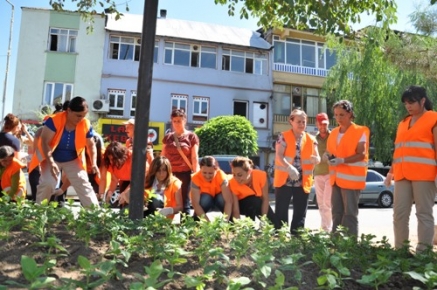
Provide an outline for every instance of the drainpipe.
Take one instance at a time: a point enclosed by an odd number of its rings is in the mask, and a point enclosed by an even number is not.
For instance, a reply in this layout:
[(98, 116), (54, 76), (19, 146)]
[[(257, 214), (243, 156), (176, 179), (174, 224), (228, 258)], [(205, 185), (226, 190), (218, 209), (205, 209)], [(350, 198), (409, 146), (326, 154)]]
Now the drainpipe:
[(6, 94), (7, 88), (7, 84), (9, 69), (9, 65), (11, 52), (12, 38), (13, 25), (14, 19), (14, 6), (9, 0), (5, 0), (7, 3), (11, 5), (11, 18), (10, 25), (9, 38), (9, 42), (7, 54), (7, 58), (5, 74), (4, 85), (3, 93), (2, 106), (2, 120), (5, 116)]

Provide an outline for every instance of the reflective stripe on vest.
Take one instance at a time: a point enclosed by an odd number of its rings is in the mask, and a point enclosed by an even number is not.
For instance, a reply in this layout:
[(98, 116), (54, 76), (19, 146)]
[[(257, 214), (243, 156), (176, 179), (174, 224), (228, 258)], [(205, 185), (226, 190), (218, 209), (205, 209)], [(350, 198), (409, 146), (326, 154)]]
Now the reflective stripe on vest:
[(364, 182), (366, 181), (366, 177), (346, 174), (344, 173), (337, 172), (336, 176), (339, 178), (346, 180), (358, 182)]
[(399, 142), (395, 144), (395, 149), (402, 148), (400, 147), (414, 148), (418, 148), (433, 149), (433, 144), (431, 144), (427, 142), (409, 141), (405, 142)]
[(400, 157), (393, 160), (393, 163), (408, 162), (423, 164), (437, 166), (437, 163), (435, 159), (425, 158), (419, 157), (415, 157), (408, 156), (404, 157)]

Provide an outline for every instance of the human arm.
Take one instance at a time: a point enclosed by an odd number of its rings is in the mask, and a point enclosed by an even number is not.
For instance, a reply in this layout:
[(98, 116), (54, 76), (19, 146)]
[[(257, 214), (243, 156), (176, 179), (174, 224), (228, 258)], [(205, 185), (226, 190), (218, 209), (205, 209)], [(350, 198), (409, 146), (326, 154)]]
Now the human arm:
[(237, 196), (231, 192), (232, 198), (232, 214), (233, 218), (240, 218), (240, 214), (239, 203)]
[(278, 137), (276, 144), (276, 156), (275, 160), (281, 164), (275, 164), (286, 168), (289, 176), (292, 180), (296, 180), (299, 179), (299, 173), (297, 169), (290, 162), (289, 163), (285, 157), (285, 155), (286, 145), (285, 140), (282, 135), (281, 133)]
[(52, 156), (52, 150), (49, 145), (51, 141), (54, 137), (56, 133), (46, 126), (44, 126), (41, 132), (40, 141), (41, 139), (41, 148), (43, 156), (45, 156), (48, 166), (49, 170), (51, 174), (54, 179), (58, 179), (58, 178), (60, 171)]
[(198, 152), (199, 146), (200, 145), (196, 144), (191, 148), (191, 157), (192, 171), (194, 172), (198, 172), (200, 169), (198, 161)]
[(110, 185), (106, 193), (106, 202), (110, 202), (109, 201), (114, 191), (116, 190), (119, 180), (111, 171), (111, 180)]
[(329, 164), (333, 166), (334, 166), (345, 163), (353, 163), (361, 161), (363, 161), (366, 155), (366, 142), (363, 141), (359, 141), (357, 145), (355, 152), (355, 154), (350, 156), (341, 158), (337, 157), (334, 158), (329, 160)]
[(34, 138), (29, 132), (26, 125), (24, 124), (22, 124), (22, 134), (23, 132), (26, 138), (24, 142), (23, 143), (27, 145), (32, 145), (34, 142)]
[(106, 191), (107, 185), (107, 167), (103, 165), (102, 165), (100, 170), (101, 176), (99, 186), (99, 199), (102, 199)]
[(96, 145), (93, 137), (85, 139), (87, 140), (86, 144), (87, 152), (90, 160), (91, 166), (91, 171), (94, 175), (95, 173), (97, 177), (100, 178), (100, 170), (97, 164), (97, 152)]
[(231, 217), (233, 209), (233, 201), (232, 194), (230, 191), (228, 181), (226, 178), (221, 186), (221, 190), (223, 198), (225, 203), (224, 208), (224, 213), (226, 217), (226, 219), (228, 222)]
[(62, 186), (58, 189), (55, 190), (54, 195), (57, 196), (62, 195), (68, 188), (71, 184), (69, 180), (66, 176), (64, 172), (61, 177), (62, 182)]
[(393, 167), (390, 167), (390, 169), (386, 176), (384, 180), (384, 184), (387, 188), (388, 187), (391, 185), (391, 181), (392, 181), (394, 177), (393, 174)]
[(311, 163), (315, 165), (319, 164), (321, 160), (321, 158), (319, 154), (318, 149), (317, 143), (314, 143), (313, 148), (313, 154), (311, 156)]
[(207, 220), (209, 221), (208, 217), (207, 216), (203, 209), (200, 205), (200, 198), (201, 192), (200, 194), (200, 189), (197, 185), (192, 182), (191, 189), (191, 200), (192, 204), (195, 214), (199, 217), (203, 217)]
[(262, 189), (262, 201), (261, 214), (263, 215), (267, 215), (269, 208), (269, 199), (268, 188), (268, 184), (267, 179)]

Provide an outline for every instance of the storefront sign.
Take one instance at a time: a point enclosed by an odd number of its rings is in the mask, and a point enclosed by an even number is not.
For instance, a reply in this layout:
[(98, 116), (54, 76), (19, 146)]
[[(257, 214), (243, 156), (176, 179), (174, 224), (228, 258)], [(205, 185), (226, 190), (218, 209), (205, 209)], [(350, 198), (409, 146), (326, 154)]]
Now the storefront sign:
[[(125, 130), (125, 126), (123, 123), (127, 120), (104, 118), (106, 119), (99, 119), (98, 121), (99, 131), (106, 142), (117, 141), (123, 143), (125, 143), (128, 138)], [(154, 150), (162, 150), (162, 139), (164, 135), (165, 122), (149, 122), (148, 137), (154, 145)]]

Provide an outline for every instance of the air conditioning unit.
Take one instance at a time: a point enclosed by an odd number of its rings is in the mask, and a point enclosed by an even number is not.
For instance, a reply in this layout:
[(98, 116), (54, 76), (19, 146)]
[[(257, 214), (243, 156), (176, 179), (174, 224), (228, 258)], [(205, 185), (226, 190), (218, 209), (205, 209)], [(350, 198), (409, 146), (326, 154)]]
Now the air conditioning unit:
[(109, 111), (109, 102), (105, 100), (99, 99), (94, 101), (93, 100), (92, 107), (92, 111), (102, 113), (108, 113)]
[(53, 114), (56, 109), (55, 106), (47, 104), (44, 104), (39, 107), (40, 112), (47, 115), (52, 114)]

